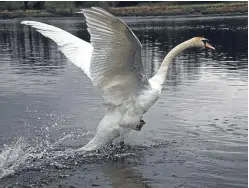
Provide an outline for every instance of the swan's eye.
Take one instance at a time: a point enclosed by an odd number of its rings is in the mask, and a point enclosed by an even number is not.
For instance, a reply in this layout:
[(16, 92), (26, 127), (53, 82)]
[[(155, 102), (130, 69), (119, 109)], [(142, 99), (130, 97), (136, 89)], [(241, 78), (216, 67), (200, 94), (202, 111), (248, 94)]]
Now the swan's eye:
[(204, 44), (205, 46), (206, 44), (209, 40), (207, 39), (202, 39), (202, 41)]

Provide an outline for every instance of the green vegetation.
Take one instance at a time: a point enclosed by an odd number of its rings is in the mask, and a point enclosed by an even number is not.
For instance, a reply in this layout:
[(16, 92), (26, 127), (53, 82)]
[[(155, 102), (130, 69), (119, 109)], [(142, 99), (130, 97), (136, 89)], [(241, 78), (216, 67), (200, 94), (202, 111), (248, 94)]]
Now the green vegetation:
[(162, 3), (149, 4), (139, 5), (141, 6), (113, 8), (112, 11), (115, 15), (125, 16), (126, 15), (132, 15), (137, 16), (152, 15), (156, 16), (163, 15), (193, 15), (214, 14), (225, 14), (244, 13), (244, 14), (248, 12), (248, 3), (246, 2), (221, 2), (215, 3), (211, 2), (207, 3), (203, 3), (183, 4), (176, 4), (174, 3), (170, 4), (162, 2)]
[(80, 15), (75, 13), (81, 10), (79, 9), (93, 6), (97, 6), (102, 7), (108, 10), (114, 14), (120, 16), (125, 16), (129, 15), (138, 16), (154, 15), (152, 16), (165, 15), (195, 15), (218, 14), (247, 14), (248, 10), (248, 1), (236, 2), (219, 2), (221, 1), (213, 2), (176, 2), (162, 2), (150, 1), (144, 2), (128, 1), (102, 2), (90, 1), (86, 2), (80, 1), (16, 1), (2, 1), (0, 4), (0, 18), (32, 17), (53, 16), (78, 16)]

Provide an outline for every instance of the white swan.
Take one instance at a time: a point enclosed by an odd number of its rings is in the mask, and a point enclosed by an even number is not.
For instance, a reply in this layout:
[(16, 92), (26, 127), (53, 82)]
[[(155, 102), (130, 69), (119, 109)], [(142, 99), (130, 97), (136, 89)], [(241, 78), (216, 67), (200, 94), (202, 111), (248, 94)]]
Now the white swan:
[(195, 47), (215, 49), (207, 42), (208, 40), (202, 37), (195, 37), (180, 44), (170, 51), (163, 61), (156, 75), (149, 80), (144, 72), (141, 57), (141, 44), (138, 39), (125, 23), (105, 10), (100, 8), (91, 8), (89, 9), (81, 9), (86, 19), (88, 30), (91, 36), (91, 44), (86, 42), (63, 30), (43, 23), (32, 21), (24, 21), (20, 23), (36, 28), (38, 32), (56, 42), (63, 54), (74, 64), (82, 69), (92, 81), (94, 86), (100, 89), (107, 109), (104, 117), (97, 128), (96, 134), (92, 140), (81, 149), (89, 151), (98, 149), (104, 146), (118, 136), (122, 137), (123, 133), (132, 130), (140, 130), (144, 123), (142, 120), (143, 115), (158, 99), (160, 95), (170, 62), (175, 56), (184, 50)]

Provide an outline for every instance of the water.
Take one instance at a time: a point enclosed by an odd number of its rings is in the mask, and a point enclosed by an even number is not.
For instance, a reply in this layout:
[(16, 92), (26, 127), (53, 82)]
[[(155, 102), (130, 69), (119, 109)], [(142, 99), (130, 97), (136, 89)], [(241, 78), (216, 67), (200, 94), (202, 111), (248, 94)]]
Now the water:
[[(133, 30), (140, 40), (143, 46), (143, 57), (145, 69), (149, 76), (154, 75), (167, 52), (181, 42), (195, 36), (204, 36), (210, 40), (216, 51), (193, 49), (180, 54), (170, 66), (162, 94), (159, 100), (144, 117), (146, 123), (141, 132), (132, 132), (126, 139), (126, 148), (120, 148), (117, 144), (100, 152), (86, 153), (76, 152), (77, 148), (81, 147), (93, 137), (95, 129), (104, 114), (100, 95), (82, 71), (68, 62), (66, 58), (59, 52), (55, 44), (27, 26), (19, 25), (23, 19), (7, 20), (0, 20), (0, 179), (0, 187), (121, 187), (216, 187), (223, 188), (247, 187), (247, 135), (248, 113), (247, 109), (248, 97), (248, 34), (247, 17), (240, 16), (234, 17), (174, 18), (156, 17), (139, 18), (129, 17), (124, 19)], [(43, 18), (37, 20), (62, 28), (85, 40), (90, 41), (83, 18)]]

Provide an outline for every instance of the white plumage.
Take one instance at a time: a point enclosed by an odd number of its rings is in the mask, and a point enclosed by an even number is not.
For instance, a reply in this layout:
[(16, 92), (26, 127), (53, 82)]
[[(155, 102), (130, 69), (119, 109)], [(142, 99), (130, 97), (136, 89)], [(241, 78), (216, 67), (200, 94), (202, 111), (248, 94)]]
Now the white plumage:
[(144, 114), (158, 99), (161, 92), (163, 83), (166, 77), (168, 66), (173, 58), (179, 53), (184, 50), (191, 47), (208, 47), (205, 37), (196, 37), (182, 43), (173, 49), (165, 58), (157, 74), (149, 80), (144, 72), (141, 56), (141, 44), (138, 39), (125, 23), (106, 11), (100, 8), (92, 8), (90, 9), (83, 9), (82, 12), (86, 18), (88, 28), (91, 38), (91, 44), (86, 42), (63, 30), (53, 26), (38, 22), (32, 21), (23, 21), (21, 23), (35, 28), (43, 35), (51, 39), (59, 46), (62, 53), (74, 64), (82, 69), (92, 81), (94, 85), (101, 91), (107, 111), (104, 117), (97, 128), (96, 136), (81, 149), (84, 150), (94, 150), (100, 148), (119, 136), (122, 137), (123, 133), (138, 129), (138, 125), (142, 126), (140, 123)]
[(32, 21), (22, 21), (21, 24), (29, 25), (32, 27), (36, 28), (38, 32), (39, 32), (46, 37), (47, 37), (51, 39), (58, 45), (61, 52), (74, 64), (78, 67), (82, 69), (89, 78), (91, 78), (90, 73), (90, 63), (93, 49), (91, 44), (59, 28), (46, 24), (40, 22)]

